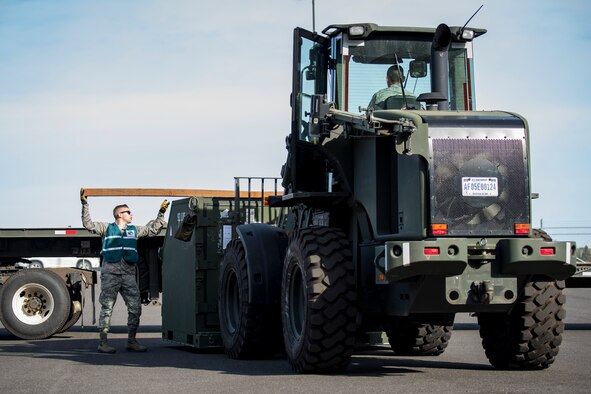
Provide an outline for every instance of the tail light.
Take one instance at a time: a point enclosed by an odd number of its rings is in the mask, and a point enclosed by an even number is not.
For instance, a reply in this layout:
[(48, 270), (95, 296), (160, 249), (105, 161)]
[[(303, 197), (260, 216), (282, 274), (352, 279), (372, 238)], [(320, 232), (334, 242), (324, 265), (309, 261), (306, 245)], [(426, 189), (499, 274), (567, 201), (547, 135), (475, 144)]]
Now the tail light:
[(439, 223), (441, 224), (432, 224), (431, 227), (431, 233), (434, 235), (447, 235), (448, 231), (448, 227), (447, 224), (443, 224)]
[(519, 235), (525, 235), (529, 234), (530, 230), (530, 225), (526, 223), (517, 223), (515, 224), (514, 225), (514, 234)]
[(556, 252), (554, 247), (541, 247), (540, 250), (540, 255), (545, 256), (550, 256), (555, 255)]
[(439, 247), (425, 247), (424, 250), (424, 255), (429, 256), (438, 255), (440, 254), (440, 250)]

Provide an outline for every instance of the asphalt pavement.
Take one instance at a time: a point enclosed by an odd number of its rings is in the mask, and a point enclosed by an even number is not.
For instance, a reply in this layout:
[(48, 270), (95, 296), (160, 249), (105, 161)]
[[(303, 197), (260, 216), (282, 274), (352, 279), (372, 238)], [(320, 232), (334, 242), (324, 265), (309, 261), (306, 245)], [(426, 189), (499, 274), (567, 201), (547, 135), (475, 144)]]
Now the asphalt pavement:
[(588, 393), (590, 384), (589, 369), (591, 358), (591, 289), (567, 289), (567, 323), (560, 352), (555, 363), (549, 369), (538, 371), (497, 371), (490, 366), (481, 346), (476, 319), (466, 315), (458, 315), (450, 344), (443, 355), (435, 357), (395, 357), (386, 345), (363, 348), (356, 352), (346, 373), (335, 375), (299, 375), (292, 372), (286, 360), (282, 358), (252, 361), (231, 360), (219, 351), (203, 351), (161, 340), (161, 306), (148, 306), (143, 308), (142, 325), (137, 338), (150, 349), (145, 353), (125, 352), (126, 332), (126, 314), (122, 299), (118, 300), (112, 320), (113, 328), (110, 341), (117, 349), (117, 353), (110, 355), (96, 353), (98, 338), (96, 326), (92, 324), (91, 302), (88, 296), (84, 314), (84, 326), (79, 322), (69, 331), (46, 340), (27, 341), (16, 338), (0, 327), (0, 388), (3, 393), (82, 393), (87, 391), (117, 393), (174, 393), (187, 392), (210, 393), (370, 393), (385, 392), (410, 394), (415, 393)]

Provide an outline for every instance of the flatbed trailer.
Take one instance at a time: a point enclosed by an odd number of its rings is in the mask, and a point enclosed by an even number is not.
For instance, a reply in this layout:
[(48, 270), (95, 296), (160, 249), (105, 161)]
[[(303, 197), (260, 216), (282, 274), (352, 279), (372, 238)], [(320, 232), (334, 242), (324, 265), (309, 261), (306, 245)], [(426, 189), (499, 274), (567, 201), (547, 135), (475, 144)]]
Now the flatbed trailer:
[[(94, 304), (95, 295), (94, 286), (97, 282), (97, 272), (74, 267), (52, 268), (28, 268), (30, 261), (25, 257), (34, 256), (91, 258), (100, 256), (101, 238), (81, 228), (46, 228), (30, 229), (0, 229), (0, 320), (5, 328), (16, 336), (25, 339), (42, 339), (67, 330), (78, 321), (82, 313), (84, 290), (92, 286), (91, 296)], [(140, 256), (139, 269), (140, 287), (143, 302), (157, 302), (161, 287), (158, 251), (163, 242), (165, 230), (155, 237), (140, 239), (137, 246)]]
[(566, 286), (572, 288), (586, 288), (591, 287), (591, 262), (577, 259), (577, 266), (575, 274), (566, 280)]
[(30, 262), (25, 258), (32, 256), (63, 257), (97, 257), (100, 252), (100, 238), (83, 229), (63, 228), (40, 228), (38, 229), (0, 229), (0, 320), (5, 328), (16, 336), (25, 339), (42, 339), (67, 330), (78, 321), (82, 313), (85, 289), (97, 283), (97, 272), (75, 268), (28, 268)]

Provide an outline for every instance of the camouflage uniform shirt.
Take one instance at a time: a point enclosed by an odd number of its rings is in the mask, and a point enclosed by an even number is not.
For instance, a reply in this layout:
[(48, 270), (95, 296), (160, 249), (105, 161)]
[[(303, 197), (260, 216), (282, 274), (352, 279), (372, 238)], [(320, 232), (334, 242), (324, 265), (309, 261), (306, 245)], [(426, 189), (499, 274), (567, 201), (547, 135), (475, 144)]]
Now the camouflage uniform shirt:
[[(402, 87), (398, 84), (393, 84), (388, 87), (380, 90), (373, 95), (368, 105), (368, 109), (374, 109), (375, 105), (383, 102), (390, 97), (395, 96), (402, 96)], [(405, 89), (404, 94), (409, 97), (415, 97), (413, 93), (410, 92)]]

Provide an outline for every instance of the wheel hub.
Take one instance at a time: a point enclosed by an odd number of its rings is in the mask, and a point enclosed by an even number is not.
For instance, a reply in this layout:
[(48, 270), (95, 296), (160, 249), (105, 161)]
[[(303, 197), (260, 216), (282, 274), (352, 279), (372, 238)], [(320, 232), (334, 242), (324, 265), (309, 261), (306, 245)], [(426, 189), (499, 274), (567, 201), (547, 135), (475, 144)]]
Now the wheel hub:
[(23, 303), (23, 310), (26, 314), (31, 315), (37, 314), (42, 312), (45, 308), (45, 302), (43, 298), (43, 295), (39, 295), (36, 293), (32, 295), (30, 293)]
[(24, 285), (13, 295), (12, 302), (12, 309), (15, 317), (23, 323), (30, 325), (40, 324), (48, 320), (52, 313), (55, 306), (55, 302), (53, 296), (48, 288), (38, 283), (29, 283)]

